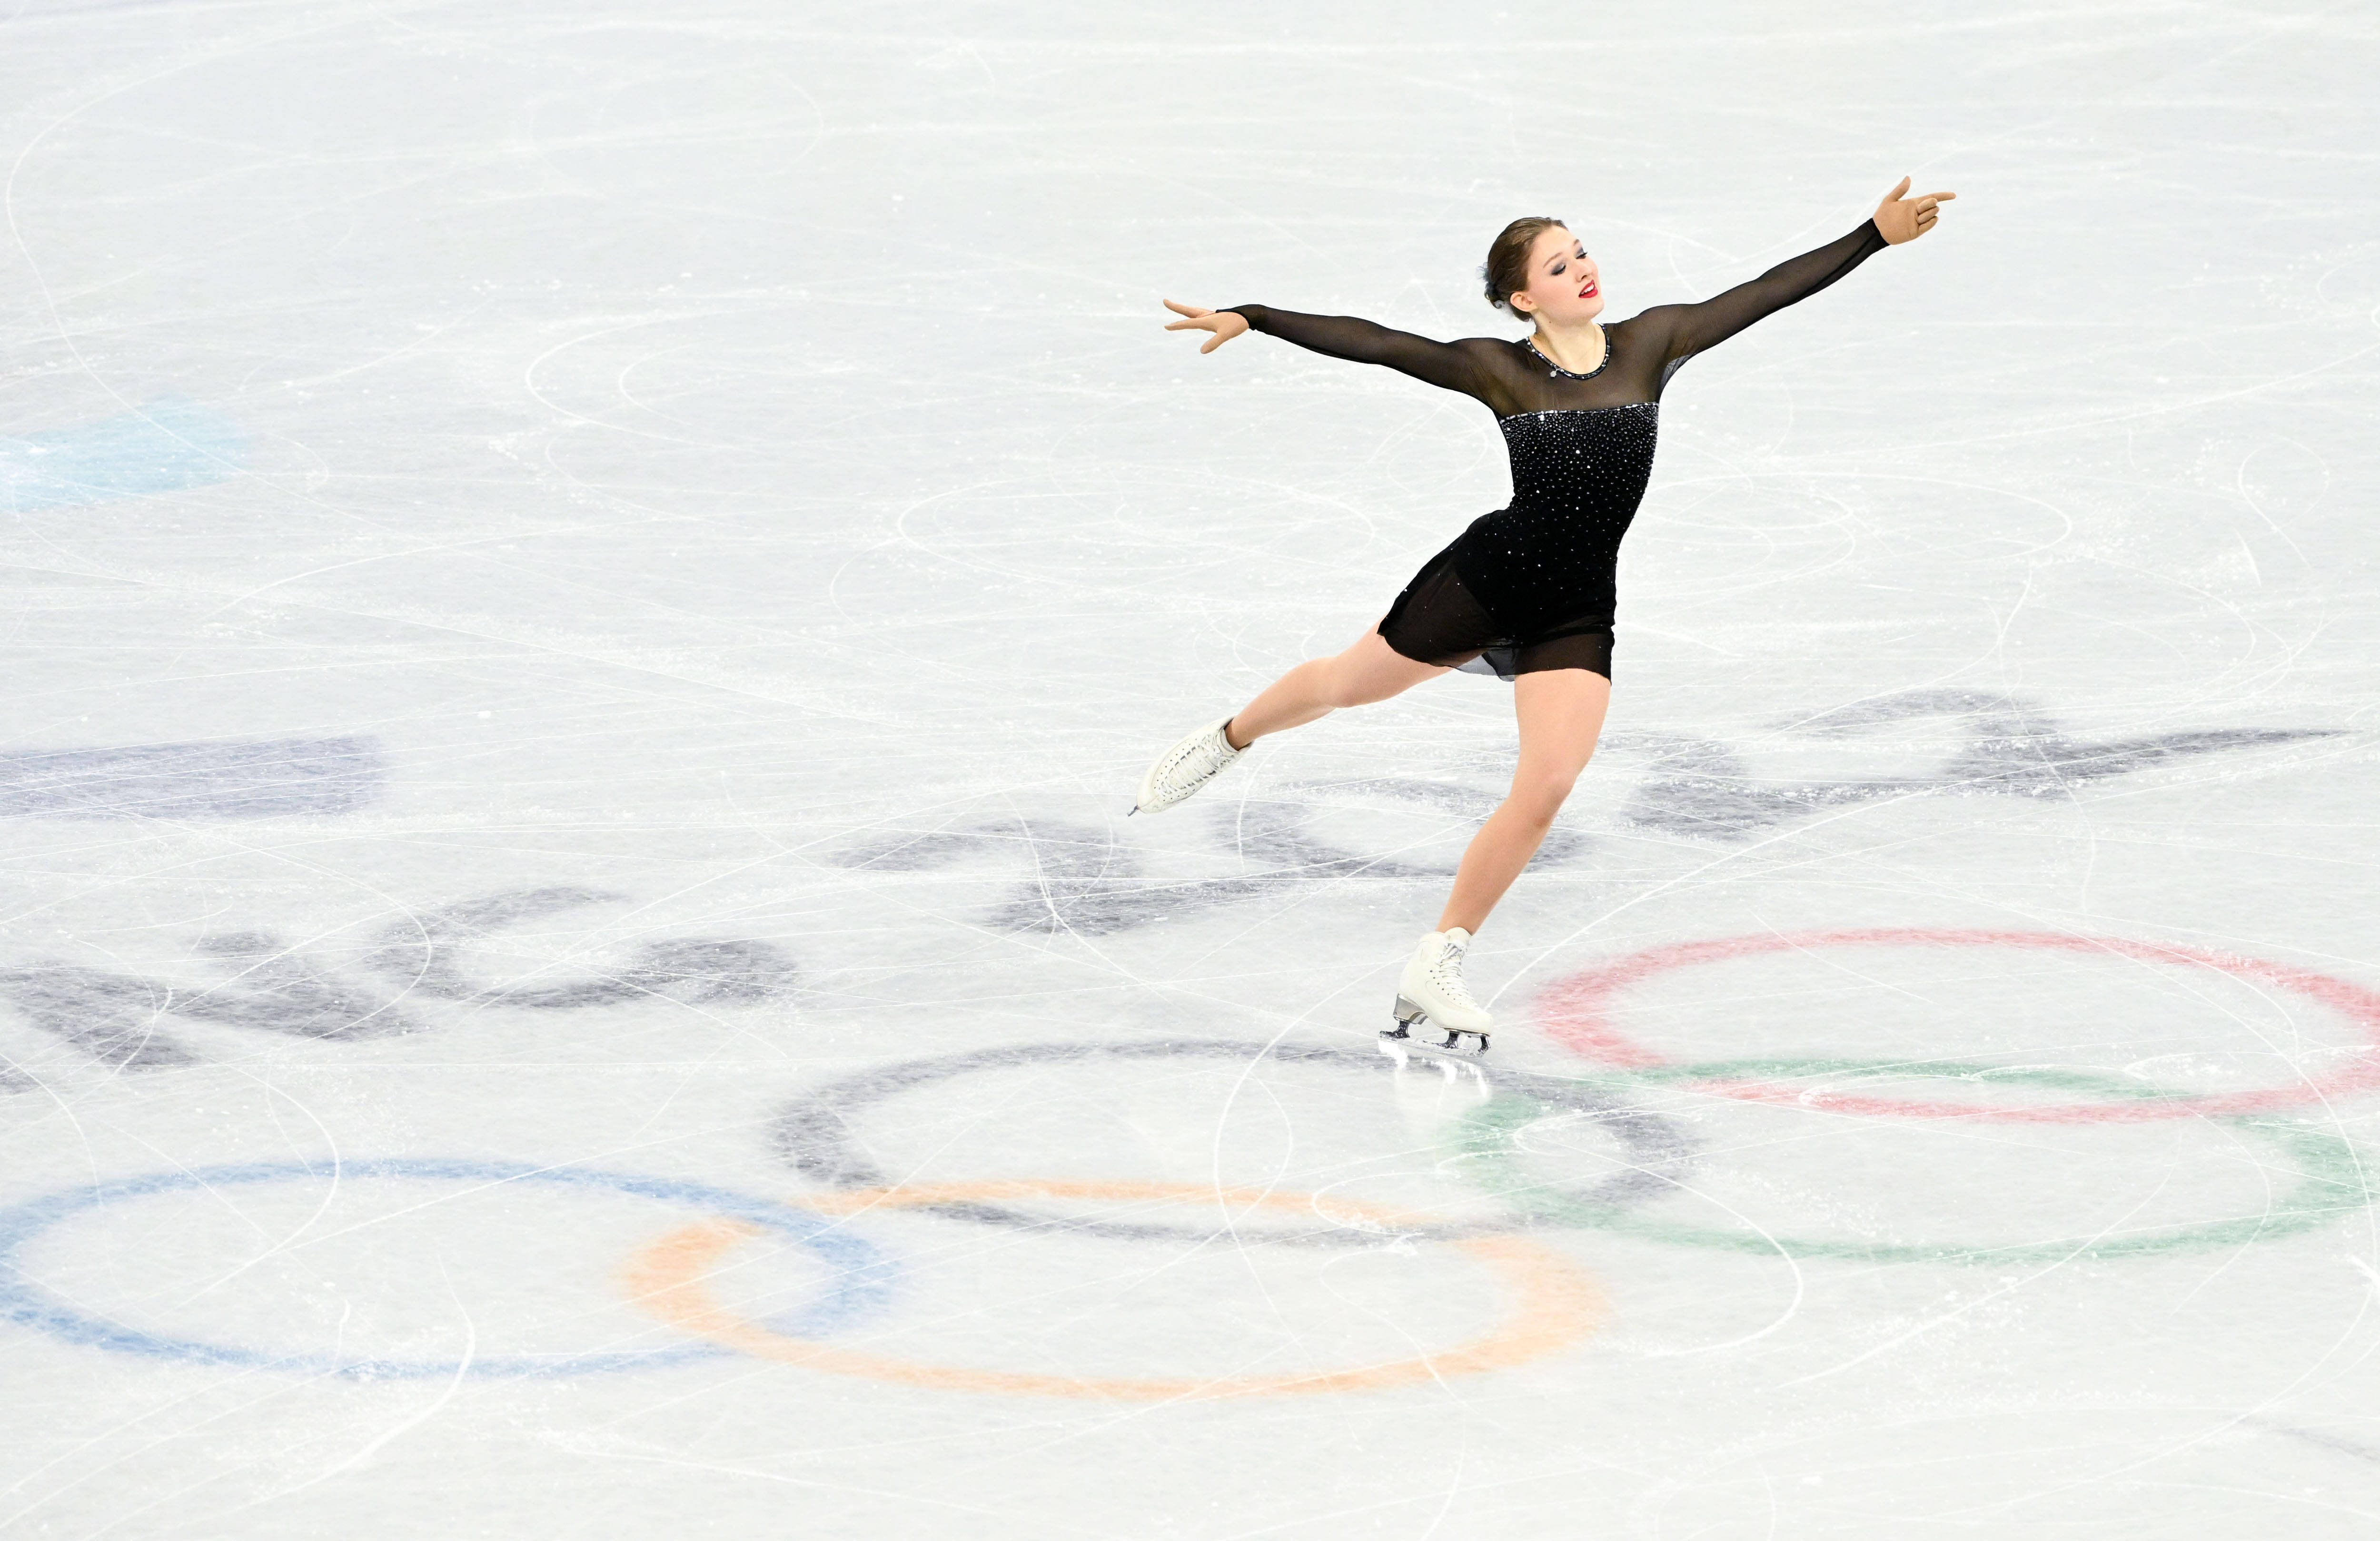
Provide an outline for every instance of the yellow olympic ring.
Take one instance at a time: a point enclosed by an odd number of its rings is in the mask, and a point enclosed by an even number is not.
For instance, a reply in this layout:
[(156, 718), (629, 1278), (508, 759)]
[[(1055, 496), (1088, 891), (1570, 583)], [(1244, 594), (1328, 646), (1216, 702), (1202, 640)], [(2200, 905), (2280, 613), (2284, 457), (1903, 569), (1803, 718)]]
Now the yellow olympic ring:
[[(1134, 1401), (1188, 1401), (1236, 1396), (1338, 1392), (1378, 1389), (1505, 1368), (1533, 1360), (1585, 1338), (1601, 1325), (1605, 1305), (1598, 1291), (1576, 1267), (1541, 1244), (1515, 1237), (1485, 1237), (1448, 1243), (1490, 1265), (1505, 1284), (1512, 1306), (1509, 1323), (1471, 1342), (1438, 1353), (1349, 1369), (1232, 1378), (1099, 1378), (930, 1365), (791, 1337), (731, 1312), (713, 1299), (706, 1278), (728, 1251), (765, 1232), (750, 1222), (712, 1219), (674, 1232), (639, 1254), (626, 1268), (625, 1283), (638, 1305), (674, 1327), (740, 1352), (833, 1373), (940, 1389)], [(1389, 1225), (1418, 1223), (1415, 1217), (1344, 1199), (1175, 1183), (1007, 1180), (904, 1185), (807, 1196), (791, 1201), (821, 1214), (848, 1216), (872, 1209), (1039, 1197), (1123, 1200), (1202, 1200), (1238, 1207), (1332, 1212), (1358, 1221)]]

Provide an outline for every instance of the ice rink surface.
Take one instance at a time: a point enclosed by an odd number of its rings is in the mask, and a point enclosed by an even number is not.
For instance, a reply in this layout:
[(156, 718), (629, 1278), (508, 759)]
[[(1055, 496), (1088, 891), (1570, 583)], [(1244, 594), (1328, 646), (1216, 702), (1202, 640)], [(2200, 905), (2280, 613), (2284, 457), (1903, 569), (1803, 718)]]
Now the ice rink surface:
[[(6, 940), (0, 957), (0, 1535), (52, 1538), (1269, 1537), (2330, 1541), (2380, 1531), (2380, 1002), (2375, 765), (2375, 16), (2370, 6), (1232, 6), (0, 2), (0, 511), (6, 511)], [(1208, 358), (1160, 329), (1159, 297), (1357, 313), (1433, 335), (1518, 334), (1477, 297), (1479, 258), (1508, 218), (1565, 215), (1599, 258), (1614, 315), (1713, 292), (1853, 226), (1901, 174), (1961, 194), (1936, 232), (1689, 365), (1671, 385), (1655, 487), (1624, 554), (1615, 705), (1605, 749), (1471, 963), (1502, 1021), (1485, 1085), (1380, 1055), (1393, 977), (1512, 763), (1510, 687), (1463, 674), (1271, 741), (1193, 805), (1125, 821), (1137, 774), (1162, 744), (1368, 626), (1418, 564), (1508, 491), (1493, 421), (1473, 402), (1255, 336)]]

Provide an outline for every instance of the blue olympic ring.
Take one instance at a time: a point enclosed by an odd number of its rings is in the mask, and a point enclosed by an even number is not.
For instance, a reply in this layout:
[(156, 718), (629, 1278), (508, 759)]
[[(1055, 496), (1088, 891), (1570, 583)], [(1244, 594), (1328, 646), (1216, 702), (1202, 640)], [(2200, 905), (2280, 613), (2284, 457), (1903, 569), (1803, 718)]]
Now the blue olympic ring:
[(781, 1330), (815, 1340), (885, 1305), (893, 1292), (892, 1266), (873, 1244), (837, 1228), (838, 1221), (761, 1198), (681, 1182), (580, 1169), (429, 1159), (382, 1159), (322, 1165), (294, 1162), (195, 1169), (98, 1183), (0, 1208), (0, 1315), (69, 1341), (115, 1352), (225, 1365), (372, 1379), (468, 1375), (510, 1377), (645, 1369), (731, 1353), (708, 1343), (630, 1353), (510, 1356), (464, 1361), (353, 1360), (226, 1346), (143, 1331), (79, 1310), (35, 1285), (17, 1261), (25, 1244), (68, 1217), (119, 1201), (174, 1191), (324, 1176), (538, 1183), (625, 1193), (745, 1220), (790, 1238), (817, 1256), (833, 1271), (824, 1296), (791, 1317)]

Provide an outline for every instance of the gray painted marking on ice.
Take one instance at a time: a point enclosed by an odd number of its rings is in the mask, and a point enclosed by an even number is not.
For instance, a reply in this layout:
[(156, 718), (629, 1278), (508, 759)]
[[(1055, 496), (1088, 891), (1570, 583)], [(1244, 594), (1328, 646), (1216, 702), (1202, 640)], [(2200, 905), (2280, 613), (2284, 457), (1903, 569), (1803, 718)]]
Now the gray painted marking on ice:
[(2044, 712), (2008, 697), (1957, 690), (1925, 690), (1881, 698), (1790, 724), (1791, 731), (1840, 739), (1876, 725), (1928, 717), (1968, 717), (1970, 740), (1937, 770), (1926, 776), (1798, 783), (1766, 782), (1755, 777), (1732, 749), (1717, 740), (1656, 734), (1613, 735), (1613, 748), (1647, 750), (1654, 758), (1654, 772), (1639, 785), (1622, 815), (1630, 823), (1668, 833), (1742, 839), (1829, 808), (1878, 800), (1924, 795), (1999, 795), (2065, 798), (2085, 783), (2230, 750), (2338, 736), (2339, 730), (2200, 730), (2095, 742), (2070, 738)]
[[(865, 1153), (857, 1122), (868, 1110), (899, 1095), (978, 1073), (1122, 1060), (1212, 1059), (1245, 1063), (1261, 1060), (1396, 1075), (1402, 1068), (1378, 1051), (1224, 1039), (1174, 1039), (1140, 1042), (1017, 1044), (881, 1066), (826, 1085), (787, 1104), (773, 1122), (773, 1140), (779, 1154), (806, 1177), (846, 1191), (888, 1185), (896, 1180)], [(1624, 1149), (1628, 1170), (1568, 1195), (1583, 1203), (1614, 1207), (1641, 1201), (1672, 1190), (1695, 1153), (1695, 1145), (1681, 1127), (1661, 1114), (1630, 1105), (1609, 1089), (1556, 1078), (1498, 1071), (1493, 1084), (1589, 1119), (1611, 1132)], [(1058, 1231), (1109, 1239), (1196, 1244), (1218, 1240), (1256, 1240), (1296, 1245), (1369, 1247), (1398, 1237), (1440, 1240), (1504, 1233), (1531, 1227), (1529, 1217), (1413, 1229), (1393, 1235), (1336, 1223), (1312, 1231), (1229, 1231), (1042, 1215), (986, 1203), (962, 1202), (917, 1207), (953, 1219), (1035, 1232)]]
[(34, 1026), (67, 1042), (112, 1069), (132, 1071), (186, 1067), (201, 1063), (200, 1058), (158, 1027), (158, 1019), (168, 1012), (173, 991), (164, 985), (135, 977), (58, 964), (0, 970), (0, 995)]
[(0, 437), (0, 511), (19, 513), (177, 491), (225, 479), (238, 472), (243, 454), (241, 435), (228, 421), (192, 403), (168, 401), (108, 419), (21, 437)]
[(510, 892), (431, 910), (383, 929), (363, 964), (420, 994), (441, 999), (552, 1010), (570, 1010), (661, 997), (693, 1004), (750, 1004), (779, 998), (795, 989), (796, 967), (772, 942), (743, 939), (669, 939), (640, 944), (625, 966), (593, 977), (552, 985), (491, 985), (463, 972), (463, 949), (505, 927), (589, 904), (620, 900), (622, 895), (592, 889), (556, 887)]
[(386, 782), (386, 763), (377, 741), (364, 736), (206, 742), (0, 753), (0, 816), (67, 818), (187, 819), (346, 814), (377, 797)]
[[(342, 984), (279, 941), (261, 933), (242, 933), (204, 940), (200, 950), (241, 967), (230, 981), (198, 990), (183, 989), (159, 980), (67, 965), (40, 965), (0, 970), (0, 996), (33, 1026), (60, 1039), (113, 1070), (136, 1071), (185, 1067), (204, 1062), (200, 1055), (161, 1027), (161, 1019), (171, 1016), (319, 1039), (355, 1040), (406, 1033), (417, 1025), (383, 997)], [(38, 1082), (17, 1074), (0, 1077), (6, 1089), (28, 1089)]]
[(1251, 896), (1295, 880), (1295, 874), (1265, 874), (1174, 882), (1149, 879), (1138, 852), (1111, 831), (1065, 819), (1019, 817), (871, 843), (832, 857), (836, 865), (850, 868), (901, 872), (927, 870), (985, 854), (1013, 857), (1029, 868), (1031, 874), (998, 904), (984, 923), (1001, 932), (1106, 935)]
[(2371, 1463), (2380, 1464), (2380, 1448), (2296, 1426), (2259, 1417), (2248, 1417), (2242, 1422)]
[[(1284, 871), (1305, 879), (1361, 874), (1395, 879), (1451, 879), (1456, 871), (1452, 864), (1420, 865), (1349, 850), (1319, 839), (1309, 831), (1313, 817), (1335, 806), (1329, 801), (1277, 799), (1243, 803), (1217, 821), (1228, 823), (1242, 851), (1281, 863)], [(1504, 793), (1448, 782), (1393, 776), (1296, 783), (1287, 791), (1329, 794), (1342, 800), (1354, 795), (1371, 795), (1439, 811), (1461, 819), (1485, 819), (1502, 801)], [(1588, 842), (1576, 831), (1558, 827), (1548, 831), (1532, 863), (1542, 867), (1570, 861), (1585, 852)]]
[[(1329, 803), (1282, 796), (1233, 802), (1212, 818), (1220, 843), (1266, 869), (1225, 877), (1172, 880), (1148, 877), (1141, 853), (1110, 829), (1061, 818), (1016, 817), (869, 843), (832, 858), (846, 868), (897, 872), (927, 870), (986, 855), (1009, 856), (1032, 874), (996, 904), (984, 924), (1002, 932), (1109, 935), (1306, 883), (1359, 876), (1395, 880), (1447, 878), (1453, 868), (1414, 864), (1331, 844), (1310, 832), (1311, 821)], [(1469, 817), (1484, 817), (1500, 799), (1499, 795), (1440, 782), (1388, 777), (1293, 785), (1285, 792), (1368, 793)], [(1572, 858), (1586, 848), (1583, 837), (1558, 829), (1548, 835), (1537, 859), (1546, 865)]]
[[(1110, 935), (1311, 882), (1359, 877), (1396, 880), (1451, 879), (1455, 868), (1347, 849), (1314, 832), (1316, 816), (1359, 795), (1402, 802), (1464, 819), (1483, 819), (1501, 801), (1502, 792), (1448, 781), (1386, 776), (1290, 785), (1281, 795), (1233, 801), (1208, 816), (1216, 842), (1262, 869), (1232, 876), (1175, 880), (1150, 876), (1141, 852), (1110, 828), (1063, 818), (1014, 817), (870, 842), (830, 859), (847, 868), (889, 872), (926, 871), (985, 855), (1006, 856), (1031, 873), (995, 904), (983, 924), (1006, 933)], [(1615, 734), (1606, 740), (1610, 750), (1648, 756), (1653, 764), (1621, 815), (1627, 823), (1667, 833), (1739, 841), (1834, 807), (1920, 795), (2070, 796), (2082, 783), (2224, 751), (2338, 736), (2338, 730), (2206, 729), (2089, 743), (2068, 735), (2046, 714), (2010, 698), (1954, 689), (1900, 693), (1788, 724), (1789, 731), (1824, 738), (1844, 738), (1881, 724), (1940, 715), (1969, 718), (1969, 741), (1936, 771), (1923, 776), (1801, 782), (1763, 781), (1724, 741), (1658, 733)], [(1534, 862), (1539, 868), (1575, 861), (1590, 848), (1588, 839), (1573, 829), (1551, 830)]]
[[(190, 1067), (206, 1062), (159, 1025), (167, 1016), (320, 1040), (359, 1041), (421, 1031), (422, 1023), (386, 994), (345, 981), (270, 933), (245, 930), (202, 938), (200, 951), (233, 967), (231, 978), (205, 988), (187, 989), (139, 977), (62, 964), (0, 969), (0, 998), (32, 1025), (117, 1071)], [(462, 973), (459, 947), (509, 923), (619, 897), (594, 890), (556, 888), (502, 894), (438, 910), (383, 932), (363, 964), (429, 997), (566, 1010), (662, 996), (692, 1004), (747, 1004), (777, 998), (794, 988), (795, 966), (771, 942), (739, 939), (676, 938), (637, 947), (625, 966), (599, 977), (552, 985), (489, 986)], [(40, 1083), (21, 1067), (0, 1061), (0, 1090), (28, 1090)]]
[(190, 1018), (310, 1038), (353, 1040), (395, 1036), (418, 1030), (419, 1025), (383, 995), (364, 991), (333, 977), (314, 961), (292, 951), (287, 944), (264, 932), (241, 932), (207, 937), (200, 943), (201, 951), (238, 968), (231, 981), (199, 992), (175, 991), (166, 1010)]

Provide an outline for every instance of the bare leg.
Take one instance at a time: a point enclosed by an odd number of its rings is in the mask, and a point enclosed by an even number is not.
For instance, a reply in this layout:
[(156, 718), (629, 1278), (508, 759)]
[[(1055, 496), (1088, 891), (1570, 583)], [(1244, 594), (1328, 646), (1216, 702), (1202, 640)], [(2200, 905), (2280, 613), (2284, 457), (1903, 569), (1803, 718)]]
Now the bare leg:
[(1605, 676), (1579, 668), (1524, 673), (1513, 682), (1521, 752), (1512, 790), (1467, 847), (1438, 930), (1459, 927), (1475, 933), (1534, 855), (1595, 748), (1609, 701), (1610, 683)]
[(1375, 630), (1335, 656), (1305, 661), (1288, 671), (1232, 718), (1224, 732), (1232, 748), (1244, 748), (1257, 738), (1309, 722), (1338, 708), (1374, 703), (1394, 696), (1414, 686), (1449, 672), (1446, 668), (1418, 662), (1395, 652)]

